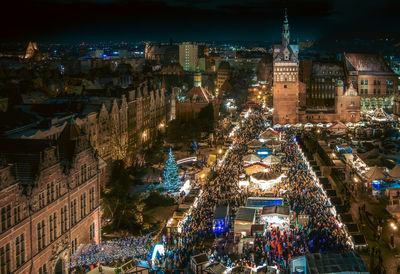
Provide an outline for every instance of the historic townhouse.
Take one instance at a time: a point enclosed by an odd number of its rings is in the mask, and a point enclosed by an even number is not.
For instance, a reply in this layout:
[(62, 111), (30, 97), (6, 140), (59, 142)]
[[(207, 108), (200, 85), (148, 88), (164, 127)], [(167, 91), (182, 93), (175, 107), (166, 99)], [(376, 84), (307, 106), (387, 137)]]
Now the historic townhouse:
[(99, 162), (99, 158), (77, 126), (70, 123), (65, 127), (58, 140), (18, 139), (3, 139), (0, 143), (0, 216), (0, 273), (67, 273), (68, 264), (71, 253), (75, 252), (81, 243), (100, 242), (100, 223), (99, 192), (100, 186), (104, 178), (105, 165)]

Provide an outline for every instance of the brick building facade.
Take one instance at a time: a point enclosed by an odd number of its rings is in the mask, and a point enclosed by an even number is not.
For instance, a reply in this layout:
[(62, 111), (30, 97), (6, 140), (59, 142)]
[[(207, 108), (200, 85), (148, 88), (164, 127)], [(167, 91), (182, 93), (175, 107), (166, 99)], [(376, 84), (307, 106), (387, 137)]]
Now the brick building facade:
[(84, 135), (80, 134), (75, 125), (70, 124), (62, 132), (58, 141), (46, 140), (8, 139), (0, 141), (0, 156), (2, 160), (0, 167), (0, 226), (1, 230), (0, 243), (0, 273), (67, 273), (69, 259), (71, 254), (78, 248), (79, 244), (93, 242), (100, 243), (100, 223), (99, 192), (104, 176), (105, 166), (100, 163), (99, 159)]
[(352, 82), (361, 97), (361, 108), (367, 110), (374, 109), (381, 107), (387, 110), (393, 110), (394, 97), (398, 92), (398, 77), (384, 60), (381, 55), (377, 54), (361, 53), (344, 53), (344, 65), (348, 82)]

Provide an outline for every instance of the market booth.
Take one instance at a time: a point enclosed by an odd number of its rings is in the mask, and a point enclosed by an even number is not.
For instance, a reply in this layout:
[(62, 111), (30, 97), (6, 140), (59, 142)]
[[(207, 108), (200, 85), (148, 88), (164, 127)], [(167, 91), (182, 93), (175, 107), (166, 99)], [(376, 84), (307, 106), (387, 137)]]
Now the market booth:
[(264, 172), (269, 169), (269, 166), (263, 163), (262, 163), (256, 162), (258, 163), (255, 163), (247, 165), (244, 166), (245, 172), (247, 175), (251, 175), (255, 173), (262, 172)]
[(262, 162), (263, 163), (269, 166), (273, 166), (281, 163), (281, 159), (278, 157), (273, 155), (269, 155), (263, 159)]
[(216, 233), (221, 233), (226, 232), (229, 221), (229, 205), (227, 206), (221, 206), (215, 207), (213, 221), (213, 232)]
[(275, 140), (279, 141), (280, 139), (280, 133), (272, 128), (269, 128), (267, 129), (259, 135), (259, 140), (262, 142), (266, 140)]
[(191, 257), (190, 263), (191, 269), (195, 274), (205, 273), (205, 269), (210, 265), (210, 261), (206, 253), (202, 253)]
[(369, 169), (364, 175), (364, 179), (368, 182), (368, 186), (371, 185), (372, 189), (372, 194), (376, 196), (378, 196), (383, 195), (383, 191), (382, 191), (385, 185), (385, 179), (387, 179), (387, 177), (383, 172), (383, 168), (375, 166)]
[(217, 262), (219, 263), (214, 263), (208, 266), (204, 269), (204, 273), (215, 274), (222, 274), (226, 273), (227, 267), (226, 267), (221, 263)]
[(254, 154), (249, 154), (243, 157), (243, 162), (247, 164), (251, 164), (254, 163), (259, 162), (261, 161), (261, 157), (258, 156)]
[(237, 212), (234, 224), (234, 231), (235, 237), (242, 236), (250, 236), (251, 234), (251, 230), (252, 226), (255, 222), (256, 216), (256, 209), (252, 208), (242, 207), (240, 207)]
[(271, 205), (273, 206), (264, 206), (261, 213), (261, 218), (260, 218), (262, 223), (268, 224), (268, 226), (275, 226), (273, 227), (279, 226), (277, 227), (288, 229), (290, 224), (290, 210), (289, 206)]
[(128, 262), (121, 266), (121, 273), (124, 274), (131, 274), (135, 273), (140, 274), (145, 274), (149, 273), (150, 269), (151, 269), (149, 265), (146, 261), (140, 260), (136, 260), (134, 261), (132, 260)]
[(342, 135), (346, 134), (348, 129), (346, 125), (341, 122), (336, 122), (328, 128), (328, 129), (332, 135)]
[(278, 205), (283, 205), (283, 198), (271, 196), (272, 197), (249, 197), (247, 200), (246, 207), (250, 208), (254, 208), (260, 210), (265, 206)]
[(267, 148), (273, 150), (271, 151), (275, 151), (280, 150), (281, 146), (281, 142), (274, 139), (269, 139), (264, 142), (264, 146)]

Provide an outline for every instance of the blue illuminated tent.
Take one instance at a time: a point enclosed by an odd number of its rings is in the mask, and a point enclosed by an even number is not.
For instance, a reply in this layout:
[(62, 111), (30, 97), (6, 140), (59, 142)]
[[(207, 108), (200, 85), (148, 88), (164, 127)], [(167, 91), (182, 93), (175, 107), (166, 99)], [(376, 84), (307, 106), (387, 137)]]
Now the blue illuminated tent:
[(213, 229), (214, 233), (221, 233), (226, 231), (228, 225), (229, 219), (229, 205), (227, 206), (221, 206), (215, 207), (213, 221)]

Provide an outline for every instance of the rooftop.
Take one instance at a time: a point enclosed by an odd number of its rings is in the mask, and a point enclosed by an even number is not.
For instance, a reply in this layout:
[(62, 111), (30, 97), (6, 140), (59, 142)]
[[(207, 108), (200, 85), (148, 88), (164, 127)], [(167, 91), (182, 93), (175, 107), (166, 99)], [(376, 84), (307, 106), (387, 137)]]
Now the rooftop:
[(384, 73), (395, 74), (385, 61), (380, 54), (364, 53), (346, 53), (344, 54), (346, 66), (348, 71), (357, 71), (367, 73), (365, 72), (372, 73)]

